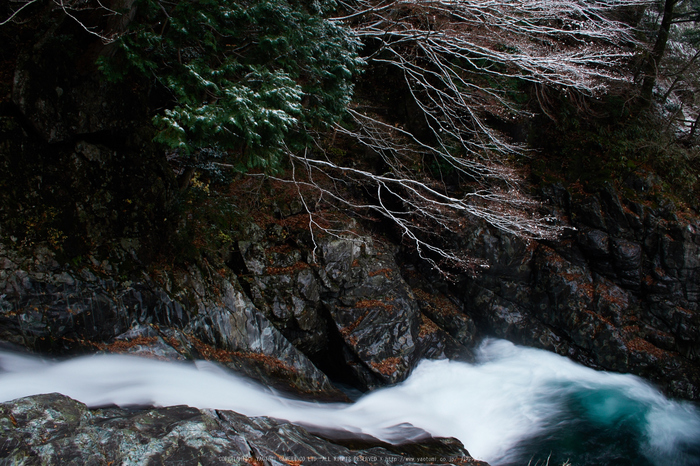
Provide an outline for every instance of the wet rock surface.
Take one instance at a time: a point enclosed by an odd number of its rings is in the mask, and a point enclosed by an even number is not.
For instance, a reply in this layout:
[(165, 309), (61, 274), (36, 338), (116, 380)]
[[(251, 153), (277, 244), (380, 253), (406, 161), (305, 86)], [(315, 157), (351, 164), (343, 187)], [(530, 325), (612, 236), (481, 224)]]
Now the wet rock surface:
[[(250, 240), (238, 243), (239, 274), (195, 266), (153, 279), (148, 276), (137, 282), (118, 282), (87, 268), (78, 273), (57, 263), (50, 252), (42, 250), (29, 260), (8, 249), (1, 249), (0, 291), (0, 336), (7, 343), (45, 353), (66, 354), (101, 351), (134, 353), (161, 359), (211, 359), (278, 388), (326, 399), (345, 399), (331, 384), (329, 378), (365, 390), (404, 380), (419, 361), (425, 358), (471, 360), (470, 348), (476, 343), (476, 329), (470, 318), (457, 310), (457, 306), (429, 287), (419, 275), (410, 286), (403, 277), (392, 248), (369, 237), (320, 239), (319, 253), (314, 259), (309, 245), (276, 227), (265, 233), (256, 224), (250, 224)], [(95, 268), (110, 269), (109, 263), (97, 263)]]
[(521, 343), (554, 351), (600, 369), (634, 373), (653, 381), (674, 396), (700, 400), (700, 369), (697, 346), (700, 339), (700, 319), (697, 290), (700, 285), (700, 225), (696, 218), (682, 219), (668, 209), (650, 207), (642, 203), (622, 200), (609, 185), (597, 191), (575, 198), (561, 187), (549, 191), (551, 202), (562, 218), (569, 218), (574, 228), (559, 241), (551, 244), (526, 243), (487, 229), (476, 229), (464, 238), (465, 244), (477, 257), (486, 259), (492, 266), (476, 276), (463, 278), (465, 313), (473, 316), (478, 323), (480, 330)]
[[(461, 341), (442, 328), (459, 328), (461, 319), (438, 318), (439, 311), (433, 315), (433, 320), (422, 312), (421, 303), (403, 277), (392, 248), (367, 236), (322, 238), (318, 240), (316, 257), (312, 257), (312, 248), (294, 239), (290, 240), (282, 229), (274, 228), (265, 233), (257, 229), (257, 242), (247, 241), (239, 243), (245, 279), (253, 301), (290, 341), (341, 380), (365, 390), (405, 379), (420, 360), (426, 358), (448, 358), (468, 360), (475, 329), (464, 324), (455, 334)], [(434, 295), (423, 291), (424, 303)], [(453, 312), (467, 322), (469, 317)]]
[(44, 394), (0, 404), (0, 460), (3, 464), (24, 465), (104, 464), (143, 465), (167, 464), (248, 465), (252, 464), (276, 466), (308, 464), (331, 465), (343, 463), (366, 465), (383, 463), (394, 464), (459, 464), (488, 465), (472, 458), (459, 442), (451, 439), (428, 439), (422, 442), (400, 446), (383, 445), (366, 440), (364, 447), (352, 449), (313, 435), (300, 427), (265, 417), (249, 418), (231, 411), (201, 410), (183, 406), (137, 409), (89, 409), (83, 404), (59, 394)]
[[(158, 277), (155, 273), (124, 277), (107, 261), (91, 258), (92, 266), (70, 267), (41, 247), (30, 251), (34, 229), (57, 242), (63, 235), (71, 238), (63, 244), (74, 257), (96, 249), (137, 269), (146, 262), (153, 241), (170, 232), (173, 191), (179, 189), (173, 171), (140, 128), (151, 124), (143, 102), (133, 100), (132, 82), (120, 87), (95, 79), (93, 64), (99, 49), (88, 46), (69, 54), (60, 41), (83, 34), (65, 22), (55, 22), (15, 57), (11, 91), (0, 109), (0, 185), (12, 195), (1, 199), (3, 242), (12, 230), (25, 233), (22, 245), (0, 246), (0, 342), (42, 353), (65, 355), (90, 352), (117, 352), (167, 360), (209, 359), (274, 387), (319, 399), (345, 399), (330, 380), (367, 390), (403, 381), (421, 358), (471, 360), (471, 349), (482, 336), (492, 335), (557, 352), (596, 368), (639, 374), (678, 397), (700, 400), (700, 225), (696, 218), (683, 219), (667, 206), (624, 200), (611, 185), (586, 193), (569, 193), (562, 185), (543, 188), (552, 208), (575, 228), (555, 243), (529, 243), (475, 224), (459, 240), (459, 247), (490, 266), (450, 287), (409, 261), (397, 262), (398, 247), (349, 222), (345, 226), (356, 235), (310, 237), (280, 222), (240, 225), (241, 233), (227, 254), (226, 266), (214, 267), (205, 261)], [(138, 410), (93, 410), (60, 395), (45, 395), (0, 405), (0, 457), (10, 464), (185, 464), (297, 464), (293, 458), (338, 458), (378, 457), (406, 464), (406, 456), (419, 456), (378, 445), (352, 449), (315, 437), (300, 428), (265, 418), (249, 419), (235, 413), (179, 407)], [(274, 214), (283, 221), (303, 217), (304, 209), (298, 201), (277, 203)], [(435, 449), (473, 465), (462, 448), (446, 442)], [(422, 446), (424, 456), (433, 456), (429, 446)]]
[(48, 252), (40, 253), (32, 260), (20, 260), (15, 253), (1, 250), (2, 266), (0, 273), (0, 339), (13, 345), (55, 354), (69, 354), (102, 351), (142, 353), (162, 359), (212, 359), (270, 384), (308, 394), (312, 393), (328, 397), (343, 397), (332, 386), (329, 380), (260, 313), (240, 290), (234, 277), (211, 278), (206, 282), (196, 267), (173, 278), (178, 283), (165, 283), (163, 287), (147, 277), (140, 283), (119, 283), (96, 276), (86, 268), (78, 277), (57, 264)]
[[(39, 351), (63, 352), (125, 349), (127, 340), (134, 351), (144, 351), (160, 358), (210, 358), (271, 384), (306, 393), (341, 398), (328, 378), (365, 390), (404, 380), (420, 358), (471, 359), (470, 349), (482, 336), (493, 335), (561, 353), (592, 367), (641, 375), (676, 396), (693, 399), (700, 397), (698, 292), (700, 225), (640, 204), (625, 204), (608, 191), (573, 204), (562, 189), (556, 199), (564, 215), (572, 218), (575, 228), (554, 244), (527, 242), (480, 227), (462, 237), (462, 246), (491, 265), (476, 275), (461, 277), (457, 287), (429, 279), (409, 262), (397, 263), (397, 249), (368, 235), (319, 237), (313, 242), (298, 231), (275, 224), (262, 228), (252, 222), (234, 249), (226, 271), (192, 267), (158, 283), (146, 277), (138, 283), (119, 284), (86, 271), (80, 276), (61, 267), (48, 255), (28, 260), (6, 251), (2, 255), (0, 315), (2, 340)], [(141, 328), (147, 333), (129, 338), (122, 335)], [(623, 212), (627, 223), (612, 226)], [(580, 206), (598, 206), (595, 215)]]

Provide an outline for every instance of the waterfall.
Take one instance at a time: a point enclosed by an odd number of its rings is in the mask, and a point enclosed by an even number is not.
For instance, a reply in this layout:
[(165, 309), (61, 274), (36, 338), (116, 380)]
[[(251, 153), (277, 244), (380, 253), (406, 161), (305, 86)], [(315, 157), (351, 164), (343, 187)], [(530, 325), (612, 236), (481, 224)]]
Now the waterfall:
[(92, 355), (61, 361), (52, 361), (0, 351), (0, 402), (34, 394), (58, 392), (92, 406), (119, 405), (188, 405), (193, 407), (232, 410), (248, 416), (270, 416), (317, 429), (343, 430), (359, 435), (369, 435), (394, 444), (410, 440), (423, 430), (433, 435), (458, 438), (474, 457), (498, 465), (543, 464), (549, 456), (552, 466), (568, 460), (574, 465), (599, 465), (612, 464), (681, 466), (700, 465), (700, 411), (693, 403), (669, 400), (650, 384), (635, 376), (596, 371), (549, 352), (517, 346), (503, 340), (488, 339), (481, 344), (474, 364), (443, 360), (421, 362), (405, 382), (366, 394), (354, 403), (320, 403), (292, 399), (208, 362), (183, 363), (158, 361), (121, 355)]

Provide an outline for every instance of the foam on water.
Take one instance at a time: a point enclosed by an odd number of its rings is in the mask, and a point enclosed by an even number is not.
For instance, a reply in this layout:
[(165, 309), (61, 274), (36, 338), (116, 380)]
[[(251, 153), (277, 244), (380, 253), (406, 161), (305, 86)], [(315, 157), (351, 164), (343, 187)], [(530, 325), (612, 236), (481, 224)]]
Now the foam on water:
[(525, 464), (532, 458), (545, 458), (554, 450), (576, 464), (636, 464), (689, 466), (700, 464), (700, 412), (693, 404), (668, 400), (649, 384), (634, 376), (595, 371), (548, 352), (516, 346), (503, 340), (487, 340), (479, 347), (477, 363), (473, 364), (445, 361), (422, 361), (405, 382), (367, 394), (353, 404), (308, 402), (286, 398), (263, 386), (233, 374), (210, 362), (170, 363), (119, 355), (94, 355), (58, 362), (49, 362), (10, 353), (0, 353), (0, 402), (35, 394), (59, 392), (92, 406), (117, 405), (146, 405), (167, 406), (183, 404), (199, 408), (230, 409), (249, 416), (270, 416), (305, 425), (370, 435), (395, 444), (409, 439), (417, 430), (404, 427), (409, 424), (437, 436), (457, 437), (473, 455), (494, 465)]

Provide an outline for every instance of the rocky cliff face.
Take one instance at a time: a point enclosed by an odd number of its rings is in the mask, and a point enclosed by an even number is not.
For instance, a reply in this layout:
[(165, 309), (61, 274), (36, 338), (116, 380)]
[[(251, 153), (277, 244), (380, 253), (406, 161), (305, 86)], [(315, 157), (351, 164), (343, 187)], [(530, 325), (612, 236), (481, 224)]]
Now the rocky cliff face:
[[(463, 245), (490, 262), (491, 267), (476, 278), (465, 279), (465, 311), (473, 316), (483, 330), (522, 343), (548, 349), (571, 357), (591, 366), (613, 371), (634, 373), (653, 381), (675, 396), (692, 399), (700, 398), (700, 375), (697, 355), (700, 318), (698, 303), (700, 280), (700, 222), (695, 217), (681, 218), (672, 209), (624, 199), (610, 185), (589, 193), (572, 194), (561, 187), (553, 186), (547, 193), (560, 218), (569, 219), (573, 229), (558, 242), (550, 244), (528, 244), (484, 229), (474, 230)], [(640, 179), (629, 182), (643, 185), (640, 191), (651, 189), (650, 182)]]
[[(295, 389), (313, 394), (335, 393), (328, 379), (263, 316), (237, 286), (237, 280), (214, 275), (205, 280), (201, 271), (193, 267), (188, 272), (174, 276), (175, 283), (163, 288), (147, 278), (139, 283), (117, 283), (111, 280), (97, 277), (86, 268), (81, 276), (73, 276), (55, 262), (43, 263), (36, 257), (29, 268), (11, 255), (3, 257), (2, 283), (2, 338), (9, 343), (43, 352), (60, 353), (97, 350), (148, 354), (166, 359), (199, 358), (214, 359), (276, 385), (285, 380)], [(172, 286), (178, 286), (180, 292), (174, 291)]]
[[(265, 235), (259, 228), (250, 240), (239, 243), (243, 269), (241, 273), (255, 303), (295, 346), (301, 348), (323, 368), (342, 380), (365, 389), (403, 380), (421, 358), (446, 358), (469, 359), (475, 329), (466, 315), (467, 328), (459, 342), (422, 311), (421, 302), (403, 278), (391, 247), (367, 236), (329, 237), (319, 239), (317, 263), (312, 256), (312, 249), (301, 241), (287, 239), (287, 232), (276, 224)], [(428, 302), (431, 296), (423, 292)]]
[[(400, 247), (345, 217), (346, 234), (309, 237), (300, 205), (276, 210), (274, 221), (241, 220), (236, 238), (228, 242), (221, 263), (201, 257), (178, 267), (147, 267), (157, 248), (178, 228), (177, 179), (162, 153), (151, 145), (141, 83), (107, 85), (95, 78), (94, 58), (107, 50), (70, 25), (58, 20), (35, 32), (21, 27), (12, 43), (25, 44), (13, 54), (4, 50), (3, 58), (14, 71), (11, 81), (3, 80), (0, 90), (7, 91), (0, 108), (0, 211), (2, 215), (0, 257), (0, 342), (42, 353), (123, 352), (170, 360), (202, 358), (213, 360), (279, 388), (319, 399), (345, 399), (331, 381), (346, 383), (364, 391), (403, 380), (422, 358), (471, 359), (471, 349), (482, 336), (495, 335), (560, 353), (594, 367), (642, 375), (679, 397), (700, 400), (700, 223), (696, 217), (680, 217), (672, 208), (624, 198), (612, 185), (581, 193), (555, 185), (546, 186), (543, 193), (559, 217), (574, 227), (560, 241), (549, 243), (526, 242), (475, 224), (454, 242), (490, 267), (477, 274), (459, 277), (457, 286), (440, 281), (411, 260), (397, 261)], [(308, 439), (302, 430), (268, 420), (249, 420), (236, 415), (179, 408), (132, 413), (109, 410), (91, 412), (72, 401), (54, 395), (3, 405), (4, 454), (31, 463), (40, 450), (44, 462), (57, 462), (62, 455), (76, 455), (77, 446), (96, 446), (85, 455), (103, 455), (92, 437), (106, 428), (119, 430), (118, 439), (103, 439), (118, 451), (154, 437), (162, 444), (150, 450), (154, 458), (193, 458), (195, 445), (205, 457), (224, 454), (254, 458), (281, 447), (282, 437), (303, 438), (288, 454), (346, 455), (347, 449)], [(633, 178), (626, 187), (640, 193), (653, 190), (654, 180)], [(170, 427), (136, 432), (145, 419), (160, 419)], [(51, 441), (36, 441), (39, 436), (54, 423), (63, 426)], [(184, 433), (192, 433), (192, 443), (178, 443)], [(41, 411), (56, 413), (56, 418), (41, 418)], [(127, 461), (126, 452), (108, 461)], [(66, 40), (81, 47), (63, 48)], [(76, 426), (82, 434), (66, 434)]]
[[(320, 397), (339, 397), (326, 376), (317, 366), (327, 371), (332, 377), (365, 390), (405, 379), (421, 358), (470, 359), (475, 328), (468, 316), (446, 320), (445, 330), (420, 309), (441, 306), (438, 316), (450, 312), (459, 316), (459, 311), (447, 299), (408, 286), (388, 248), (367, 237), (321, 239), (321, 256), (315, 261), (300, 241), (291, 246), (285, 234), (281, 243), (275, 227), (266, 234), (257, 226), (252, 226), (253, 236), (239, 245), (244, 270), (239, 277), (227, 270), (202, 270), (194, 266), (159, 281), (146, 276), (141, 281), (121, 283), (97, 276), (87, 267), (79, 274), (57, 263), (45, 249), (30, 259), (19, 257), (16, 252), (1, 249), (2, 267), (0, 274), (2, 340), (12, 344), (42, 352), (61, 353), (92, 351), (140, 352), (171, 359), (196, 357), (216, 360), (276, 386), (282, 383), (298, 391)], [(457, 328), (459, 341), (449, 334)]]
[[(22, 347), (45, 353), (115, 352), (165, 360), (208, 359), (294, 395), (321, 400), (346, 400), (319, 367), (338, 380), (366, 389), (405, 379), (421, 357), (470, 357), (470, 351), (422, 313), (419, 304), (435, 301), (424, 291), (420, 302), (402, 277), (391, 253), (368, 238), (332, 239), (323, 242), (322, 257), (317, 263), (300, 259), (310, 251), (277, 245), (274, 228), (265, 236), (259, 227), (250, 227), (260, 235), (240, 244), (241, 257), (252, 272), (238, 276), (191, 267), (158, 282), (146, 276), (142, 281), (122, 283), (95, 275), (88, 267), (79, 274), (57, 263), (49, 252), (40, 249), (30, 260), (3, 248), (0, 275), (0, 339), (15, 348)], [(66, 461), (153, 464), (175, 461), (214, 464), (337, 464), (341, 457), (366, 465), (381, 461), (405, 463), (445, 461), (480, 465), (456, 441), (435, 439), (395, 448), (370, 439), (347, 440), (355, 447), (346, 448), (342, 441), (319, 438), (298, 427), (263, 418), (250, 419), (233, 412), (208, 412), (186, 407), (139, 410), (88, 410), (85, 406), (61, 395), (45, 395), (7, 402), (0, 409), (2, 448), (0, 455), (16, 464), (62, 464)], [(470, 341), (473, 325), (462, 332)]]

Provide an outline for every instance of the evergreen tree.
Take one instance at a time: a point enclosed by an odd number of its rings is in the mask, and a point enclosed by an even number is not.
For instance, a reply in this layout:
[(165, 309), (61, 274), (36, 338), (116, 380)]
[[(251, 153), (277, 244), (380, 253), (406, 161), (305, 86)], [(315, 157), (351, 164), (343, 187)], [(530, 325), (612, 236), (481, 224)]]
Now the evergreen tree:
[(318, 3), (289, 0), (199, 0), (170, 3), (156, 0), (137, 0), (134, 6), (136, 14), (128, 32), (118, 40), (119, 52), (113, 57), (101, 60), (101, 68), (109, 79), (117, 80), (136, 75), (154, 79), (170, 92), (168, 107), (153, 118), (158, 130), (156, 139), (198, 164), (210, 163), (212, 154), (240, 172), (252, 168), (275, 169), (279, 164), (283, 146), (295, 143), (294, 138), (288, 136), (291, 128), (325, 127), (338, 121), (352, 96), (351, 78), (361, 64), (356, 54), (357, 42), (347, 30), (323, 17), (332, 2), (325, 2), (323, 9)]

